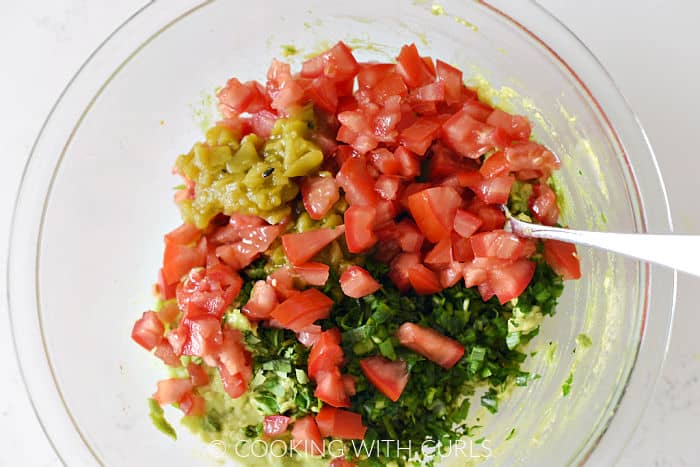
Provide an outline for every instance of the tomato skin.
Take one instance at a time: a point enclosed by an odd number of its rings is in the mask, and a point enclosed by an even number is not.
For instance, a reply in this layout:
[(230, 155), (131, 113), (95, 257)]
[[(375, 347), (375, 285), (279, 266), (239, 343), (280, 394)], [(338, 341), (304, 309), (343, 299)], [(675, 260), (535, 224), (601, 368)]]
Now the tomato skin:
[(509, 170), (505, 157), (505, 153), (502, 151), (497, 151), (497, 152), (489, 156), (483, 163), (479, 169), (480, 174), (486, 179), (508, 174)]
[(560, 165), (559, 161), (553, 153), (543, 146), (535, 142), (527, 141), (512, 144), (504, 149), (504, 154), (510, 170), (514, 172), (527, 171), (536, 171), (541, 178), (545, 179), (550, 176), (552, 171), (558, 169)]
[(433, 329), (418, 325), (410, 322), (406, 322), (401, 325), (397, 333), (398, 340), (402, 345), (411, 349), (446, 369), (453, 367), (462, 357), (465, 351), (464, 346), (457, 341), (441, 334)]
[(171, 378), (169, 379), (162, 380), (157, 383), (157, 391), (153, 394), (152, 398), (162, 406), (179, 402), (186, 394), (192, 390), (192, 384), (189, 379), (177, 378)]
[(289, 417), (281, 415), (273, 415), (264, 417), (263, 426), (263, 433), (267, 436), (273, 438), (278, 437), (285, 433), (291, 420)]
[(409, 375), (407, 366), (405, 361), (401, 360), (393, 361), (380, 356), (375, 356), (366, 358), (360, 360), (360, 366), (363, 372), (372, 385), (388, 398), (394, 402), (398, 401), (408, 381)]
[(351, 403), (343, 382), (342, 376), (338, 367), (334, 367), (326, 371), (320, 371), (316, 376), (316, 388), (313, 395), (322, 401), (334, 407), (350, 407)]
[(479, 217), (469, 212), (462, 209), (457, 209), (454, 224), (454, 231), (461, 236), (465, 238), (468, 238), (478, 231), (478, 230), (484, 222)]
[(343, 439), (355, 439), (359, 440), (364, 439), (367, 429), (362, 422), (361, 415), (350, 411), (324, 406), (316, 417), (317, 424), (320, 432), (323, 437), (331, 437)]
[(312, 219), (318, 220), (322, 219), (340, 198), (338, 186), (334, 178), (317, 176), (308, 176), (302, 178), (301, 186), (301, 190), (304, 207)]
[(339, 280), (341, 288), (344, 294), (353, 298), (360, 298), (374, 293), (381, 288), (381, 284), (374, 279), (368, 271), (358, 266), (351, 266), (342, 274)]
[(494, 231), (480, 233), (471, 237), (470, 240), (475, 257), (489, 257), (510, 260), (520, 259), (528, 253), (533, 253), (530, 249), (525, 248), (526, 244), (525, 240), (512, 233), (501, 230), (492, 230)]
[(378, 201), (379, 197), (374, 188), (374, 181), (369, 172), (365, 160), (361, 158), (349, 158), (345, 162), (336, 176), (336, 180), (339, 186), (344, 190), (347, 201), (351, 205), (368, 206), (372, 206)]
[(504, 204), (508, 202), (511, 188), (516, 178), (508, 174), (486, 179), (482, 179), (477, 185), (473, 187), (473, 190), (478, 197), (487, 204)]
[(293, 265), (298, 266), (302, 265), (310, 260), (319, 252), (329, 244), (345, 232), (345, 226), (339, 226), (334, 229), (323, 228), (301, 233), (286, 234), (281, 236), (282, 243), (286, 256)]
[(209, 384), (210, 379), (206, 371), (202, 366), (197, 364), (191, 361), (187, 366), (187, 370), (190, 376), (193, 387), (205, 386)]
[(309, 454), (317, 456), (323, 454), (323, 442), (316, 422), (313, 416), (308, 415), (294, 422), (292, 430), (292, 448), (294, 449), (303, 451)]
[(376, 217), (376, 208), (367, 206), (351, 206), (344, 212), (345, 232), (345, 237), (348, 251), (352, 253), (360, 253), (368, 249), (376, 243), (377, 239), (373, 231)]
[(164, 236), (164, 241), (182, 245), (186, 245), (195, 243), (202, 237), (202, 231), (193, 225), (188, 223), (184, 223)]
[(528, 205), (536, 220), (542, 224), (551, 226), (556, 225), (559, 217), (559, 209), (557, 203), (556, 196), (552, 189), (545, 183), (539, 183), (533, 187), (533, 193), (528, 202)]
[(471, 99), (463, 104), (462, 110), (468, 115), (477, 121), (485, 123), (489, 116), (490, 116), (494, 109), (489, 105), (476, 99)]
[[(291, 266), (286, 265), (279, 268), (269, 275), (268, 276), (265, 282), (274, 288), (277, 298), (280, 300), (285, 300), (300, 292), (295, 287), (295, 275)], [(267, 312), (267, 308), (265, 308), (265, 313)]]
[(421, 264), (411, 266), (408, 270), (408, 278), (411, 285), (417, 294), (428, 295), (440, 292), (442, 288), (438, 275)]
[(417, 253), (402, 253), (393, 259), (390, 264), (390, 270), (388, 274), (389, 278), (393, 281), (397, 288), (403, 292), (408, 291), (410, 284), (408, 272), (411, 267), (420, 263), (420, 255)]
[(185, 245), (166, 240), (163, 258), (163, 276), (167, 285), (175, 284), (193, 268), (204, 266), (206, 261), (206, 239), (202, 237), (196, 245)]
[(183, 412), (187, 416), (203, 416), (206, 412), (206, 402), (204, 398), (191, 392), (185, 394), (179, 402), (179, 407)]
[(136, 321), (133, 327), (131, 336), (133, 340), (147, 350), (150, 351), (158, 345), (163, 339), (163, 335), (165, 331), (164, 325), (160, 320), (157, 313), (153, 311), (146, 311), (139, 320)]
[(408, 205), (412, 216), (427, 239), (435, 243), (443, 238), (448, 237), (453, 227), (455, 214), (458, 207), (462, 204), (462, 200), (459, 194), (453, 189), (449, 187), (434, 187), (423, 190), (408, 197)]
[(545, 260), (553, 269), (556, 273), (562, 276), (564, 280), (570, 280), (579, 279), (581, 275), (580, 263), (575, 244), (568, 243), (555, 240), (544, 240), (544, 256)]
[(320, 336), (322, 331), (320, 325), (311, 325), (306, 327), (297, 333), (297, 339), (307, 348), (312, 346), (316, 344), (320, 338)]
[(344, 356), (340, 343), (339, 331), (335, 327), (334, 330), (325, 331), (321, 333), (318, 340), (313, 346), (309, 355), (308, 362), (308, 374), (310, 378), (315, 379), (321, 371), (329, 371), (337, 367), (342, 364)]
[(440, 125), (434, 121), (424, 118), (420, 118), (412, 125), (401, 132), (400, 137), (401, 144), (418, 155), (423, 156), (434, 140), (437, 136), (440, 130)]
[(263, 319), (267, 319), (278, 304), (277, 296), (274, 288), (264, 280), (258, 280), (254, 285), (251, 292), (249, 301), (242, 307), (242, 313), (249, 318), (258, 320)]
[(531, 126), (529, 120), (525, 117), (518, 115), (512, 115), (499, 109), (494, 109), (487, 119), (486, 122), (487, 124), (497, 128), (502, 128), (513, 140), (528, 140), (531, 132)]
[(316, 289), (311, 288), (301, 292), (290, 297), (276, 307), (271, 314), (271, 317), (280, 322), (282, 326), (293, 331), (298, 332), (307, 326), (312, 324), (318, 319), (324, 319), (328, 317), (331, 308), (334, 302), (328, 297)]
[(316, 262), (308, 262), (300, 266), (294, 266), (293, 269), (295, 274), (306, 284), (314, 286), (324, 286), (328, 281), (330, 269), (328, 265)]
[(408, 86), (414, 88), (427, 84), (433, 80), (433, 76), (428, 66), (419, 55), (415, 44), (410, 44), (402, 47), (397, 58), (396, 70), (401, 75)]
[(492, 291), (498, 298), (500, 303), (503, 304), (519, 296), (528, 286), (535, 272), (535, 265), (532, 261), (525, 259), (521, 259), (503, 267), (493, 268), (489, 273), (488, 284)]

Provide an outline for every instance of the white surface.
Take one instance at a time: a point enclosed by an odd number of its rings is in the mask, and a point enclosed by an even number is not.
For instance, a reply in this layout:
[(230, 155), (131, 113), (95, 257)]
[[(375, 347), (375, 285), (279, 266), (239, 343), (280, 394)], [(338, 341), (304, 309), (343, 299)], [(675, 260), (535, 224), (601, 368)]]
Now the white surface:
[[(696, 20), (700, 15), (700, 3), (655, 1), (541, 0), (542, 4), (552, 11), (588, 45), (611, 73), (641, 119), (655, 149), (667, 183), (677, 232), (700, 233), (700, 222), (694, 200), (700, 163), (694, 144), (697, 118), (691, 111), (700, 108), (700, 64), (696, 46), (700, 41)], [(2, 113), (3, 169), (0, 176), (0, 243), (2, 257), (0, 271), (4, 288), (5, 254), (11, 206), (29, 149), (46, 115), (65, 84), (96, 45), (143, 3), (135, 0), (112, 2), (105, 0), (29, 0), (22, 2), (5, 2), (0, 20), (0, 55), (3, 64), (0, 73), (0, 109)], [(676, 320), (667, 364), (654, 399), (620, 464), (626, 466), (652, 465), (663, 466), (700, 465), (700, 449), (695, 435), (700, 417), (700, 339), (696, 338), (694, 291), (700, 286), (700, 281), (681, 275)], [(14, 359), (3, 298), (0, 313), (0, 354), (7, 356), (0, 381), (0, 466), (55, 466), (59, 463), (30, 408)]]

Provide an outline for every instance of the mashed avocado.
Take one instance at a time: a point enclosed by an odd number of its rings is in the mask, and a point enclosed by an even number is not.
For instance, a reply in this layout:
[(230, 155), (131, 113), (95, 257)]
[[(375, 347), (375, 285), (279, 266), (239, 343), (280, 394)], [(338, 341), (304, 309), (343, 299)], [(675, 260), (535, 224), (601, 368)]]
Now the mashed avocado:
[(207, 131), (205, 141), (196, 143), (189, 152), (178, 157), (175, 167), (182, 175), (195, 182), (194, 198), (181, 201), (180, 208), (184, 220), (204, 229), (213, 217), (219, 213), (230, 215), (235, 212), (257, 215), (272, 223), (277, 223), (292, 212), (289, 203), (299, 194), (299, 187), (294, 178), (316, 173), (323, 161), (323, 154), (319, 147), (308, 139), (310, 129), (314, 127), (313, 111), (309, 107), (293, 117), (278, 119), (272, 130), (271, 137), (265, 140), (251, 133), (242, 138), (220, 123)]

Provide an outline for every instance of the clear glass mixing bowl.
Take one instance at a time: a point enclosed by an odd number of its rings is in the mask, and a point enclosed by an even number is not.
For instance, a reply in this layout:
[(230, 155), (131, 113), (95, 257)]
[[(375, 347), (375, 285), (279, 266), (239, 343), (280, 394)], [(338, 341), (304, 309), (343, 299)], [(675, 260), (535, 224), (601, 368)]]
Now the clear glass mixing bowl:
[[(373, 1), (331, 2), (314, 0), (241, 2), (219, 1), (199, 5), (189, 1), (177, 0), (148, 4), (111, 35), (90, 58), (68, 86), (47, 121), (35, 145), (23, 181), (13, 225), (8, 284), (14, 338), (25, 381), (39, 419), (61, 459), (68, 465), (205, 465), (210, 451), (182, 428), (177, 443), (159, 434), (148, 421), (146, 402), (162, 369), (128, 338), (133, 320), (153, 303), (150, 288), (161, 257), (161, 235), (178, 223), (178, 214), (170, 199), (175, 179), (169, 174), (174, 158), (201, 135), (198, 124), (212, 119), (211, 91), (232, 75), (247, 79), (262, 77), (272, 56), (280, 56), (282, 44), (292, 44), (304, 52), (291, 60), (341, 38), (354, 47), (361, 59), (391, 59), (403, 43), (416, 42), (422, 52), (462, 66), (476, 83), (492, 85), (491, 97), (532, 118), (535, 136), (558, 153), (564, 162), (559, 178), (566, 194), (565, 219), (572, 227), (631, 232), (670, 232), (671, 224), (662, 181), (643, 131), (605, 71), (577, 39), (537, 4), (526, 2), (477, 3), (446, 0), (438, 5), (423, 1)], [(546, 320), (531, 349), (539, 351), (526, 365), (543, 378), (515, 391), (482, 431), (491, 452), (486, 464), (521, 465), (610, 464), (619, 455), (647, 403), (664, 360), (675, 298), (675, 273), (581, 247), (584, 277), (568, 284), (555, 318)], [(593, 340), (590, 348), (577, 347), (577, 335), (584, 333)], [(572, 372), (571, 394), (563, 398), (561, 386)], [(516, 427), (513, 438), (503, 440)]]

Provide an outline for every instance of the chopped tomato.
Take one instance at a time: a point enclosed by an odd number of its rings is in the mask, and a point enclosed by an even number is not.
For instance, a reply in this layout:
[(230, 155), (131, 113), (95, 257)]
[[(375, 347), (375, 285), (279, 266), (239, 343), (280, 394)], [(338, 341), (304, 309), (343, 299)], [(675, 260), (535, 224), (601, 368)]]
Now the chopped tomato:
[(178, 283), (182, 277), (188, 273), (194, 268), (204, 266), (206, 261), (206, 255), (207, 251), (206, 244), (206, 238), (201, 238), (199, 242), (193, 245), (183, 245), (166, 239), (163, 260), (163, 275), (167, 285)]
[(502, 175), (495, 177), (481, 180), (477, 185), (472, 188), (476, 195), (483, 201), (488, 204), (503, 204), (507, 203), (512, 185), (516, 179), (510, 175)]
[(316, 376), (316, 388), (313, 395), (322, 401), (334, 407), (350, 407), (351, 405), (349, 397), (346, 391), (340, 371), (336, 366), (326, 371), (320, 371)]
[(432, 120), (425, 118), (420, 118), (412, 125), (401, 132), (400, 137), (400, 143), (420, 156), (424, 155), (426, 151), (438, 134), (440, 130), (440, 125)]
[(345, 226), (339, 226), (334, 229), (325, 228), (299, 233), (286, 234), (281, 237), (286, 256), (293, 265), (301, 265), (307, 262), (334, 240), (344, 233)]
[(459, 342), (443, 335), (433, 329), (408, 322), (402, 324), (397, 332), (397, 336), (401, 345), (409, 348), (441, 366), (448, 369), (454, 366), (462, 357), (465, 351), (464, 346)]
[(245, 347), (242, 333), (236, 329), (225, 328), (223, 332), (223, 339), (220, 352), (218, 356), (221, 370), (222, 366), (230, 375), (240, 374), (246, 382), (252, 378), (252, 367), (250, 354)]
[(386, 358), (379, 356), (374, 356), (360, 360), (360, 366), (363, 372), (372, 385), (376, 387), (380, 392), (394, 402), (398, 401), (408, 381), (409, 376), (406, 362), (402, 360), (392, 361)]
[(387, 200), (394, 200), (398, 197), (399, 191), (401, 187), (401, 180), (399, 177), (388, 175), (380, 175), (375, 183), (375, 189), (382, 199)]
[(354, 376), (347, 374), (342, 376), (342, 378), (346, 393), (350, 396), (352, 396), (356, 395), (356, 381)]
[(439, 241), (426, 255), (424, 261), (426, 264), (432, 267), (445, 267), (453, 261), (452, 250), (452, 243), (451, 238), (447, 237)]
[(263, 426), (263, 432), (266, 436), (271, 437), (277, 437), (285, 433), (291, 420), (289, 417), (281, 415), (273, 415), (264, 417)]
[(396, 70), (401, 75), (408, 86), (415, 88), (431, 82), (435, 78), (429, 67), (421, 58), (415, 45), (412, 44), (403, 46), (397, 58)]
[(175, 297), (177, 283), (169, 284), (166, 282), (165, 277), (163, 272), (163, 268), (160, 268), (158, 275), (158, 280), (155, 286), (156, 288), (156, 292), (159, 296), (161, 300), (165, 301)]
[(412, 99), (417, 102), (433, 102), (443, 101), (445, 98), (445, 88), (444, 83), (440, 81), (432, 82), (415, 89), (411, 94)]
[(494, 109), (489, 105), (476, 99), (471, 99), (464, 103), (464, 104), (461, 110), (474, 119), (480, 122), (486, 122), (486, 121), (493, 111)]
[(394, 154), (397, 158), (400, 164), (400, 176), (411, 179), (417, 177), (420, 173), (420, 163), (417, 158), (409, 149), (404, 146), (399, 146), (394, 152)]
[(284, 300), (300, 292), (295, 287), (295, 274), (294, 274), (291, 266), (286, 265), (277, 269), (266, 278), (266, 283), (273, 287), (279, 300)]
[(441, 178), (456, 174), (466, 170), (477, 170), (477, 165), (473, 160), (460, 158), (450, 149), (438, 142), (431, 146), (432, 155), (429, 161), (429, 171), (431, 179)]
[(338, 104), (338, 92), (335, 83), (330, 79), (323, 77), (319, 77), (312, 80), (310, 87), (306, 89), (306, 96), (314, 103), (315, 107), (324, 111), (332, 113), (336, 112)]
[(345, 162), (336, 176), (336, 180), (339, 186), (343, 189), (346, 199), (350, 205), (369, 206), (373, 206), (378, 200), (378, 195), (374, 189), (374, 181), (370, 174), (364, 159), (358, 158), (349, 158)]
[(329, 276), (329, 266), (325, 264), (316, 262), (308, 262), (300, 266), (294, 266), (293, 269), (295, 274), (306, 284), (314, 286), (323, 286), (327, 283)]
[(504, 130), (496, 129), (471, 117), (469, 112), (463, 109), (450, 117), (442, 126), (442, 139), (453, 150), (465, 157), (475, 159), (487, 152), (497, 147), (503, 147), (509, 142), (503, 139)]
[(502, 151), (498, 151), (486, 159), (481, 166), (479, 170), (480, 174), (485, 178), (490, 178), (508, 174), (509, 170), (505, 157), (505, 153)]
[(369, 88), (374, 101), (380, 104), (384, 104), (386, 100), (393, 96), (405, 97), (408, 93), (408, 89), (401, 76), (401, 75), (395, 72), (389, 72), (382, 77), (375, 85)]
[(344, 212), (345, 232), (345, 237), (348, 251), (352, 253), (359, 253), (363, 252), (375, 244), (377, 239), (373, 231), (376, 217), (376, 211), (374, 207), (366, 206), (351, 206)]
[(375, 205), (376, 216), (375, 219), (375, 230), (379, 229), (393, 221), (394, 217), (399, 213), (399, 209), (398, 205), (395, 201), (383, 200)]
[(287, 299), (276, 307), (271, 314), (271, 317), (275, 319), (283, 326), (296, 332), (300, 331), (307, 326), (313, 324), (316, 320), (327, 318), (334, 301), (316, 289), (311, 288), (294, 295)]
[(154, 355), (163, 361), (167, 365), (171, 367), (179, 367), (182, 365), (180, 360), (168, 340), (162, 340), (155, 348)]
[(218, 367), (225, 392), (232, 398), (237, 398), (242, 396), (247, 391), (247, 382), (241, 373), (230, 374), (224, 366), (220, 364)]
[(368, 271), (358, 266), (351, 266), (342, 274), (339, 280), (341, 288), (344, 294), (353, 298), (360, 298), (372, 294), (381, 288), (381, 284), (376, 281), (370, 274)]
[(237, 78), (231, 78), (221, 90), (217, 94), (219, 102), (219, 108), (226, 117), (246, 112), (253, 113), (263, 109), (266, 103), (264, 94), (257, 83), (253, 81), (242, 83)]
[(528, 286), (535, 272), (535, 263), (526, 259), (521, 259), (502, 267), (496, 267), (489, 271), (488, 284), (493, 292), (498, 298), (500, 303), (503, 304), (519, 296)]
[(179, 402), (179, 407), (183, 412), (187, 416), (203, 416), (206, 412), (206, 402), (204, 398), (191, 392), (185, 394)]
[(158, 311), (158, 315), (161, 321), (165, 324), (169, 324), (174, 323), (177, 319), (180, 313), (180, 311), (176, 302), (170, 300), (162, 304), (162, 308)]
[(425, 295), (434, 294), (441, 291), (442, 289), (438, 275), (426, 267), (420, 264), (412, 266), (408, 269), (408, 278), (411, 285), (416, 292), (416, 293)]
[(443, 238), (448, 237), (453, 227), (456, 210), (462, 203), (461, 197), (454, 189), (447, 187), (435, 187), (423, 190), (408, 197), (408, 204), (412, 216), (425, 236), (432, 242), (437, 242)]
[(339, 329), (335, 328), (332, 330), (321, 332), (319, 339), (313, 346), (309, 354), (308, 363), (308, 373), (309, 377), (315, 379), (321, 371), (328, 371), (340, 365), (343, 361), (344, 355), (340, 343)]
[(323, 445), (322, 438), (315, 420), (312, 415), (308, 415), (294, 422), (292, 433), (292, 446), (294, 449), (303, 451), (309, 454), (317, 456), (323, 454)]
[(157, 387), (157, 391), (153, 394), (152, 398), (162, 406), (179, 402), (184, 396), (192, 390), (192, 384), (189, 378), (170, 378), (158, 382)]
[(208, 375), (206, 371), (202, 366), (197, 364), (191, 361), (187, 366), (187, 370), (190, 376), (191, 382), (194, 387), (204, 386), (208, 385), (210, 380)]
[(193, 270), (188, 276), (178, 287), (176, 295), (179, 308), (184, 311), (185, 315), (191, 319), (209, 316), (220, 318), (239, 293), (243, 283), (242, 278), (228, 266), (220, 264), (210, 268)]
[(459, 208), (456, 212), (454, 224), (454, 231), (464, 238), (468, 238), (474, 234), (481, 226), (483, 222), (479, 217), (469, 212)]
[(451, 264), (440, 271), (440, 282), (442, 287), (447, 288), (451, 287), (458, 283), (463, 276), (463, 267), (462, 263), (456, 262), (449, 263)]
[(301, 190), (304, 206), (309, 215), (313, 219), (318, 220), (322, 219), (339, 199), (339, 193), (338, 186), (334, 178), (330, 177), (312, 176), (307, 176), (302, 179), (301, 186)]
[(163, 324), (159, 318), (157, 313), (153, 311), (146, 311), (139, 320), (137, 320), (133, 327), (131, 336), (134, 341), (149, 351), (153, 349), (163, 340), (163, 336), (165, 329)]
[(529, 200), (528, 205), (536, 220), (542, 224), (552, 226), (557, 223), (559, 216), (559, 209), (557, 203), (556, 196), (552, 189), (545, 183), (539, 183), (533, 187), (533, 193)]
[(358, 86), (361, 88), (371, 88), (375, 86), (389, 73), (395, 71), (395, 65), (391, 63), (368, 63), (360, 63), (360, 70), (357, 75)]
[(575, 245), (568, 243), (555, 240), (544, 240), (544, 256), (545, 260), (552, 268), (556, 273), (562, 276), (564, 280), (580, 279), (581, 272), (579, 259)]
[(274, 287), (262, 280), (257, 280), (251, 291), (250, 297), (247, 303), (243, 306), (241, 311), (249, 318), (258, 320), (261, 319), (267, 319), (278, 304), (277, 296)]
[(350, 411), (324, 406), (316, 417), (316, 421), (320, 432), (323, 437), (331, 437), (343, 439), (364, 439), (367, 428), (363, 425), (361, 415)]
[(353, 463), (347, 460), (346, 458), (342, 457), (336, 457), (331, 460), (329, 467), (358, 467)]
[(529, 171), (537, 171), (540, 177), (545, 178), (549, 177), (552, 171), (558, 169), (560, 165), (559, 161), (553, 153), (543, 146), (534, 142), (529, 141), (527, 142), (519, 142), (506, 147), (504, 151), (506, 160), (511, 171), (517, 172), (526, 170)]
[(487, 205), (477, 198), (469, 205), (468, 210), (480, 217), (483, 222), (480, 231), (488, 231), (503, 228), (506, 220), (505, 215), (502, 210), (497, 207)]
[(385, 148), (379, 148), (372, 151), (369, 155), (369, 159), (377, 170), (386, 175), (397, 175), (401, 174), (402, 168), (402, 164), (397, 155)]
[(401, 291), (407, 291), (410, 285), (408, 272), (411, 267), (420, 263), (420, 255), (417, 253), (402, 253), (391, 261), (388, 276)]
[[(195, 319), (184, 318), (177, 330), (182, 329), (181, 333), (179, 332), (171, 338), (172, 333), (168, 335), (168, 339), (177, 354), (180, 350), (183, 355), (201, 356), (200, 357), (215, 355), (219, 350), (223, 339), (221, 328), (220, 318), (210, 316), (201, 318)], [(181, 350), (179, 346), (184, 335)]]
[(335, 417), (337, 410), (342, 410), (326, 405), (324, 405), (319, 412), (315, 417), (316, 422), (320, 433), (322, 437), (332, 437), (333, 429), (335, 421)]
[(414, 222), (407, 218), (400, 221), (396, 226), (396, 240), (398, 241), (399, 245), (404, 252), (415, 253), (420, 252), (425, 238)]
[(318, 325), (309, 325), (297, 333), (297, 339), (306, 347), (310, 347), (316, 344), (320, 338), (322, 331), (321, 327)]
[(531, 129), (530, 121), (525, 117), (518, 115), (512, 115), (499, 109), (494, 109), (486, 121), (487, 124), (497, 128), (501, 128), (514, 140), (529, 140)]
[(535, 251), (529, 247), (525, 248), (529, 244), (523, 239), (512, 233), (501, 230), (492, 230), (494, 231), (480, 233), (475, 235), (470, 238), (473, 252), (475, 257), (488, 257), (513, 260), (531, 255)]
[(462, 71), (440, 60), (436, 60), (436, 72), (438, 80), (444, 84), (444, 90), (445, 100), (448, 105), (455, 104), (461, 102), (463, 83), (463, 76)]
[(184, 223), (164, 236), (165, 242), (169, 242), (182, 245), (186, 245), (195, 243), (202, 237), (202, 231), (200, 230), (192, 224)]

